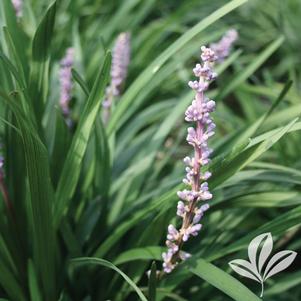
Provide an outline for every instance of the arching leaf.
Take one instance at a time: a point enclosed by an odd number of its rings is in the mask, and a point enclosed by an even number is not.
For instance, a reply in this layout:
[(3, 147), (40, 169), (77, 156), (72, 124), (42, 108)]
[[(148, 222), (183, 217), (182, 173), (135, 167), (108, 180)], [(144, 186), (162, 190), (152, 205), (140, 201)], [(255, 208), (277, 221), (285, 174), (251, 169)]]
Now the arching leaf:
[(97, 258), (87, 257), (83, 257), (81, 258), (77, 258), (72, 260), (71, 263), (75, 265), (97, 265), (104, 266), (115, 271), (122, 276), (125, 280), (136, 292), (142, 301), (148, 301), (144, 295), (134, 282), (124, 273), (114, 265), (110, 262), (103, 259)]

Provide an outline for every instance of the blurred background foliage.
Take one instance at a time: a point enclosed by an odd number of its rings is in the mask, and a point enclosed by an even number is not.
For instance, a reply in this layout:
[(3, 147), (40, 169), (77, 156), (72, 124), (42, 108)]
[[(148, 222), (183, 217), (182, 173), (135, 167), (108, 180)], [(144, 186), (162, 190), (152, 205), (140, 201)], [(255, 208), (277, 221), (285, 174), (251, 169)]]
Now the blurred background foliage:
[[(300, 0), (213, 0), (122, 0), (62, 0), (55, 2), (44, 0), (24, 0), (22, 18), (16, 19), (10, 0), (0, 0), (0, 101), (2, 153), (5, 159), (5, 176), (0, 185), (7, 187), (10, 207), (2, 193), (0, 231), (0, 300), (62, 300), (151, 300), (258, 300), (260, 285), (235, 275), (243, 284), (234, 281), (227, 263), (234, 258), (247, 258), (247, 244), (258, 234), (270, 231), (275, 239), (275, 252), (284, 248), (297, 251), (301, 248), (300, 229), (301, 217), (300, 186), (301, 182), (300, 161), (301, 144), (299, 116), (301, 112), (300, 94), (301, 4)], [(238, 29), (239, 38), (230, 57), (218, 67), (219, 78), (210, 93), (217, 103), (217, 110), (214, 117), (217, 124), (217, 133), (212, 142), (214, 153), (211, 168), (214, 176), (210, 182), (214, 196), (211, 208), (204, 219), (202, 233), (184, 248), (194, 256), (172, 274), (155, 283), (153, 276), (149, 282), (146, 272), (155, 260), (159, 270), (167, 224), (175, 220), (177, 199), (176, 194), (184, 174), (182, 159), (191, 150), (185, 143), (186, 127), (183, 113), (193, 97), (186, 84), (192, 77), (191, 69), (199, 59), (200, 46), (217, 40), (230, 28)], [(111, 49), (118, 34), (125, 31), (131, 33), (131, 63), (122, 96), (117, 101), (109, 123), (105, 128), (101, 120), (101, 103), (109, 79), (110, 55), (107, 50)], [(73, 77), (72, 119), (75, 125), (70, 129), (66, 126), (59, 108), (59, 63), (69, 46), (75, 49), (75, 69), (80, 78)], [(268, 282), (264, 300), (298, 301), (301, 297), (300, 255), (289, 269)]]

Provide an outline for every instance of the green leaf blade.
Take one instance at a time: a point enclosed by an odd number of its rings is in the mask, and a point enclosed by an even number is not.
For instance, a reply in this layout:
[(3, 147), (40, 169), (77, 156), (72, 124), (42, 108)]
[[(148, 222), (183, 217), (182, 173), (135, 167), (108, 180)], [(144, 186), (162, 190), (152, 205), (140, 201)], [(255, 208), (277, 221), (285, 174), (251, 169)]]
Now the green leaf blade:
[(202, 259), (198, 259), (195, 266), (189, 269), (191, 272), (201, 278), (208, 282), (230, 297), (234, 300), (239, 301), (259, 301), (262, 300), (258, 297), (240, 282), (233, 277), (222, 270), (213, 265), (214, 264), (209, 263)]

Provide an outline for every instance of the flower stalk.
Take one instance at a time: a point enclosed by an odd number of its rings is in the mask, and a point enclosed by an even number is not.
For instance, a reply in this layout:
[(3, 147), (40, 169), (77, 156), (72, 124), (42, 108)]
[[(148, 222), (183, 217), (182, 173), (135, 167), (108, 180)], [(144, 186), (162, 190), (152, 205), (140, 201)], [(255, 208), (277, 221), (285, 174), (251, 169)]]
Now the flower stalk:
[(202, 170), (210, 161), (209, 157), (212, 151), (208, 146), (208, 139), (214, 135), (215, 124), (209, 114), (215, 110), (215, 102), (206, 97), (204, 93), (208, 88), (211, 81), (212, 81), (218, 76), (213, 70), (213, 64), (218, 58), (212, 49), (203, 46), (201, 56), (202, 63), (196, 65), (193, 71), (198, 80), (187, 83), (195, 92), (195, 98), (185, 112), (185, 120), (194, 124), (194, 127), (189, 127), (187, 131), (188, 132), (186, 140), (194, 149), (194, 154), (192, 158), (188, 157), (183, 158), (186, 166), (186, 176), (182, 182), (191, 188), (177, 192), (180, 199), (177, 208), (177, 215), (182, 218), (182, 226), (178, 231), (173, 224), (168, 226), (168, 233), (166, 243), (168, 250), (162, 254), (164, 262), (163, 269), (165, 273), (170, 273), (176, 266), (180, 262), (191, 256), (187, 253), (181, 250), (184, 243), (192, 236), (196, 236), (202, 227), (200, 221), (206, 211), (210, 208), (206, 202), (199, 207), (199, 202), (210, 200), (212, 198), (207, 181), (211, 175), (211, 172)]
[(121, 91), (123, 85), (127, 75), (130, 58), (130, 33), (121, 33), (117, 38), (114, 47), (112, 56), (111, 79), (111, 84), (107, 87), (106, 92), (105, 98), (103, 102), (103, 120), (105, 124), (108, 122), (111, 112), (114, 98), (120, 95)]
[[(189, 81), (188, 86), (195, 91), (195, 97), (185, 113), (185, 121), (193, 123), (194, 127), (187, 128), (187, 143), (193, 147), (194, 153), (193, 157), (185, 157), (183, 161), (186, 166), (186, 177), (182, 180), (189, 188), (182, 191), (178, 191), (177, 195), (181, 199), (178, 203), (177, 208), (177, 215), (182, 218), (182, 224), (179, 230), (171, 223), (168, 227), (168, 231), (166, 243), (167, 251), (162, 253), (163, 263), (163, 273), (169, 273), (182, 261), (186, 260), (191, 255), (181, 250), (184, 244), (191, 236), (197, 236), (202, 227), (200, 221), (205, 213), (209, 208), (209, 204), (205, 203), (212, 198), (207, 181), (211, 176), (210, 171), (204, 170), (205, 166), (209, 164), (212, 151), (208, 145), (208, 139), (215, 134), (214, 130), (216, 126), (210, 114), (215, 110), (215, 102), (206, 97), (205, 93), (211, 82), (215, 80), (217, 76), (213, 69), (215, 62), (222, 62), (229, 54), (233, 44), (239, 36), (235, 29), (231, 29), (216, 43), (211, 44), (209, 48), (201, 46), (201, 63), (196, 64), (193, 73), (199, 79), (194, 81)], [(198, 204), (201, 202), (205, 202), (201, 205)]]

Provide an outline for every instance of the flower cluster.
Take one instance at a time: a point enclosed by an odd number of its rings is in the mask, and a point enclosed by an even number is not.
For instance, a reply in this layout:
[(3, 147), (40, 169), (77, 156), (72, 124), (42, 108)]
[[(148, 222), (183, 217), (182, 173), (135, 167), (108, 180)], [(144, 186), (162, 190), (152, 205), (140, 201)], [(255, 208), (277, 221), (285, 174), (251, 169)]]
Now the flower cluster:
[(69, 104), (71, 99), (72, 83), (72, 74), (71, 70), (74, 63), (74, 49), (72, 48), (68, 48), (65, 57), (61, 60), (60, 64), (61, 66), (59, 74), (60, 80), (61, 91), (60, 96), (60, 106), (64, 116), (67, 120), (69, 118), (70, 112)]
[(113, 98), (120, 95), (122, 86), (125, 80), (127, 75), (128, 67), (130, 60), (130, 33), (121, 33), (117, 38), (114, 47), (112, 56), (111, 77), (111, 84), (107, 87), (105, 100), (103, 101), (103, 105), (104, 109), (103, 112), (103, 116), (104, 122), (107, 122), (109, 117), (112, 104)]
[(221, 39), (221, 40), (216, 43), (212, 43), (210, 46), (210, 47), (215, 53), (217, 57), (220, 62), (224, 60), (229, 54), (233, 43), (237, 40), (238, 36), (238, 32), (234, 29), (231, 29), (226, 32), (226, 33)]
[(21, 0), (12, 0), (12, 3), (14, 7), (16, 14), (16, 15), (19, 19), (22, 15), (22, 13), (23, 1)]
[(213, 64), (218, 58), (212, 49), (203, 46), (201, 49), (201, 64), (197, 64), (193, 71), (198, 80), (188, 82), (189, 87), (195, 91), (195, 98), (185, 112), (185, 120), (194, 124), (194, 127), (188, 127), (186, 141), (194, 148), (194, 155), (192, 158), (188, 157), (183, 158), (186, 166), (186, 176), (183, 181), (189, 188), (178, 192), (178, 196), (181, 200), (178, 202), (177, 211), (177, 215), (182, 218), (182, 225), (179, 231), (173, 225), (169, 225), (166, 243), (168, 250), (162, 254), (163, 260), (163, 269), (165, 273), (170, 273), (180, 261), (184, 260), (190, 256), (181, 250), (182, 244), (188, 240), (191, 236), (196, 236), (202, 227), (200, 221), (204, 214), (209, 208), (208, 203), (198, 206), (199, 202), (211, 200), (212, 196), (206, 181), (211, 175), (211, 172), (202, 170), (210, 161), (210, 155), (212, 151), (208, 146), (208, 139), (214, 135), (215, 124), (209, 114), (215, 110), (215, 102), (206, 97), (204, 93), (208, 88), (211, 81), (215, 79), (217, 75), (213, 70)]

